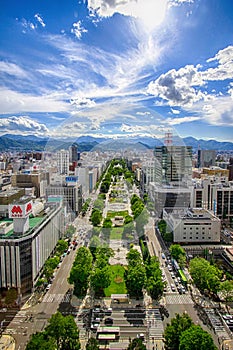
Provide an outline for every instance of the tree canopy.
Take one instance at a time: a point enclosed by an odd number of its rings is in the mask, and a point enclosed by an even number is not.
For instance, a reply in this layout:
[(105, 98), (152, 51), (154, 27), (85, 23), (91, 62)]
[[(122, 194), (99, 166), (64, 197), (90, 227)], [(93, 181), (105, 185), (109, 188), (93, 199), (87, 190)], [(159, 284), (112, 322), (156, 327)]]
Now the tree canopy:
[(55, 313), (49, 320), (47, 325), (44, 331), (32, 335), (26, 347), (26, 350), (79, 350), (80, 348), (79, 335), (79, 331), (72, 315), (63, 316), (60, 312)]
[(138, 338), (134, 338), (131, 342), (130, 340), (130, 344), (128, 346), (127, 350), (146, 350), (146, 346), (143, 343), (142, 339)]
[(206, 260), (203, 258), (196, 257), (190, 261), (190, 273), (196, 286), (202, 291), (206, 291), (214, 293), (218, 292), (220, 288), (220, 280), (222, 273), (223, 272), (216, 267), (217, 266), (212, 265)]
[(166, 328), (164, 333), (165, 343), (165, 349), (168, 350), (179, 350), (180, 338), (183, 332), (188, 329), (193, 325), (192, 319), (186, 314), (181, 315), (176, 313), (176, 317), (172, 319), (170, 324), (168, 324)]
[(179, 350), (217, 350), (217, 348), (214, 343), (212, 338), (209, 333), (205, 331), (198, 325), (192, 325), (192, 326), (183, 332), (180, 337), (180, 341)]

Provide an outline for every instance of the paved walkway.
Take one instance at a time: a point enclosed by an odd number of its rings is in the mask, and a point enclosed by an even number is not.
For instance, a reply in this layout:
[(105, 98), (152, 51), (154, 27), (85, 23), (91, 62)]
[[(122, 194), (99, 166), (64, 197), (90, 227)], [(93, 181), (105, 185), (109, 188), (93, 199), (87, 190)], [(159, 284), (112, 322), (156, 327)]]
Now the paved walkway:
[(14, 350), (15, 348), (15, 341), (13, 337), (9, 335), (5, 335), (3, 334), (0, 338), (0, 349), (3, 350)]

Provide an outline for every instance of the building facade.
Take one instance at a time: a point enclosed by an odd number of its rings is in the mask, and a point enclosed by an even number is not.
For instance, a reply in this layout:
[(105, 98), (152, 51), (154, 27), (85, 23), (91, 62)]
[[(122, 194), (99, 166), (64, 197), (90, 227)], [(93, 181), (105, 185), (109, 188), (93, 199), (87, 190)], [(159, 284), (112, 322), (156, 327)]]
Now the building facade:
[(58, 240), (64, 235), (64, 213), (62, 205), (61, 204), (51, 207), (48, 213), (40, 217), (34, 218), (29, 218), (29, 229), (22, 233), (18, 232), (16, 233), (14, 228), (6, 233), (0, 235), (0, 288), (16, 288), (19, 294), (24, 294), (28, 292), (31, 292), (41, 274), (45, 262), (54, 250)]
[(163, 213), (163, 218), (166, 222), (170, 231), (173, 232), (173, 239), (174, 243), (205, 243), (220, 242), (221, 224), (221, 220), (217, 217), (211, 212), (207, 210), (199, 208), (194, 208), (186, 210), (182, 208), (164, 208)]

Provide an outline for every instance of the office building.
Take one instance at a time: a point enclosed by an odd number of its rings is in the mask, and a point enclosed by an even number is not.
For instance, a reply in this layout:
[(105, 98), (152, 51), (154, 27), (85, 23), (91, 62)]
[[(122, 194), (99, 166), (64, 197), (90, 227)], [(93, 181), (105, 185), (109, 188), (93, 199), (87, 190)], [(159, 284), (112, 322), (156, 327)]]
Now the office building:
[(191, 179), (192, 173), (192, 147), (188, 146), (182, 146), (169, 145), (165, 146), (159, 146), (155, 148), (154, 154), (156, 159), (160, 166), (161, 172), (158, 168), (158, 177), (155, 182), (159, 182), (167, 184), (172, 183), (182, 183), (180, 182), (187, 183)]
[(30, 199), (24, 198), (9, 205), (9, 219), (1, 220), (0, 226), (3, 226), (0, 231), (0, 288), (16, 288), (19, 295), (24, 295), (25, 293), (32, 292), (34, 287), (42, 272), (44, 264), (54, 250), (58, 240), (64, 235), (64, 210), (61, 202), (51, 206), (37, 217), (31, 217), (32, 209), (32, 204)]
[(78, 149), (77, 145), (73, 145), (69, 147), (69, 159), (71, 163), (79, 161), (78, 160)]
[(187, 209), (181, 208), (163, 208), (163, 218), (166, 222), (168, 226), (169, 231), (173, 232), (173, 239), (174, 243), (205, 243), (220, 242), (221, 220), (217, 217), (211, 212), (207, 210), (200, 208)]
[(215, 166), (216, 156), (216, 151), (214, 150), (198, 150), (198, 154), (197, 163), (198, 168), (202, 168), (204, 167), (209, 168), (207, 167)]
[(160, 217), (162, 216), (163, 208), (165, 207), (176, 208), (174, 207), (188, 208), (190, 207), (191, 195), (191, 189), (187, 187), (167, 185), (162, 185), (158, 183), (150, 183), (149, 186), (149, 191), (148, 191), (150, 199), (153, 201), (154, 205), (154, 210), (157, 216)]
[(57, 164), (57, 169), (59, 174), (63, 174), (68, 175), (69, 173), (69, 159), (70, 155), (69, 151), (65, 150), (61, 150), (56, 154)]

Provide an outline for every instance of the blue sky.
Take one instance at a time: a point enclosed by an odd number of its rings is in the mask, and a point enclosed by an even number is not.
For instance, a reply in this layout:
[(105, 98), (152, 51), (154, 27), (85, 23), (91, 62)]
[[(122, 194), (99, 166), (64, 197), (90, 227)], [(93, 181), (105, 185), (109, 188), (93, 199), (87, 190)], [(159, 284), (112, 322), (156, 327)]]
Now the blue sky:
[(190, 136), (207, 139), (213, 138), (222, 141), (232, 141), (233, 127), (233, 0), (84, 0), (76, 1), (72, 0), (60, 1), (55, 0), (11, 1), (1, 0), (0, 28), (0, 136), (7, 133), (26, 135), (30, 134), (60, 138), (90, 135), (109, 137), (134, 136), (145, 136), (162, 137), (167, 130), (177, 133), (182, 137)]

